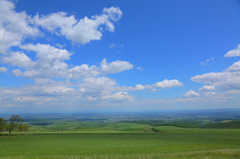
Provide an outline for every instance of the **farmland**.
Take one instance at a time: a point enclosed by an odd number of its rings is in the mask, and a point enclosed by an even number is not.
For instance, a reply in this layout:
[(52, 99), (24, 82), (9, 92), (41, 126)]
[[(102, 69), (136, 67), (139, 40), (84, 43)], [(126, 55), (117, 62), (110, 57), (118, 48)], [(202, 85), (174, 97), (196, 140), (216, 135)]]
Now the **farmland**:
[[(79, 115), (70, 118), (62, 117), (64, 115), (42, 117), (36, 116), (25, 119), (25, 124), (29, 124), (30, 128), (28, 132), (14, 132), (9, 136), (0, 135), (0, 157), (3, 158), (77, 158), (202, 158), (206, 157), (211, 158), (240, 158), (240, 129), (237, 128), (239, 119), (236, 117), (232, 120), (227, 120), (221, 116), (215, 117), (214, 120), (208, 116), (194, 116), (194, 118), (189, 116), (180, 118), (180, 116), (175, 114), (169, 114), (165, 117), (161, 116), (161, 119), (157, 119), (158, 116), (148, 114), (147, 118), (143, 115), (132, 115), (127, 114), (123, 115), (110, 115), (100, 116), (95, 114), (90, 116), (89, 118)], [(217, 126), (208, 128), (206, 125), (216, 124)], [(228, 124), (227, 128), (224, 128), (227, 122)]]

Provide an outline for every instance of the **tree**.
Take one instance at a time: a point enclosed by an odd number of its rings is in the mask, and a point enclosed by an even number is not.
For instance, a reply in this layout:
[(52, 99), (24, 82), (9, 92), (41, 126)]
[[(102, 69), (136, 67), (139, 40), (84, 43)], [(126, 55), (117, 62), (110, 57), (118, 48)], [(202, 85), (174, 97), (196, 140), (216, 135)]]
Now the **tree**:
[(23, 129), (23, 124), (21, 123), (16, 126), (18, 131), (19, 131), (20, 135), (21, 133), (21, 132)]
[(16, 116), (11, 116), (9, 119), (9, 127), (8, 132), (9, 130), (9, 136), (13, 130), (17, 128), (17, 125), (20, 121), (22, 125), (23, 120), (24, 121), (19, 115), (14, 115)]
[(0, 133), (2, 130), (5, 137), (6, 126), (7, 124), (6, 125), (7, 122), (8, 121), (2, 118), (0, 118)]
[(0, 132), (3, 131), (3, 126), (4, 128), (3, 120), (5, 119), (1, 118), (0, 119)]
[(29, 130), (29, 126), (25, 124), (23, 125), (22, 126), (22, 130), (24, 131), (28, 131)]

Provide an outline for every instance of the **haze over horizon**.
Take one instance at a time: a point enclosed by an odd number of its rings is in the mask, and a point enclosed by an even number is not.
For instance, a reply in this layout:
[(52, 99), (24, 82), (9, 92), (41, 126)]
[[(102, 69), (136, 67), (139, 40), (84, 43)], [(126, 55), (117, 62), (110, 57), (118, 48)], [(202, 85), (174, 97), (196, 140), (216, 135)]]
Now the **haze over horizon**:
[(81, 1), (73, 0), (69, 1), (59, 0), (48, 1), (44, 0), (39, 1), (21, 0), (14, 1), (0, 0), (0, 112), (39, 112), (119, 110), (168, 110), (240, 108), (240, 2), (236, 0), (224, 1), (193, 1), (187, 0), (179, 1), (175, 0), (169, 1), (118, 1), (102, 0)]

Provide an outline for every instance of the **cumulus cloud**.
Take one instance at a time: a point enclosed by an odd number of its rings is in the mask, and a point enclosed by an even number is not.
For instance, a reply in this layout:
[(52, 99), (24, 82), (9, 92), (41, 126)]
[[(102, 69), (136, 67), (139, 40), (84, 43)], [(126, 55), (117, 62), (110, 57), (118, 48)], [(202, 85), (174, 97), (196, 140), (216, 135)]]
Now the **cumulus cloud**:
[(113, 20), (117, 21), (121, 18), (122, 14), (122, 12), (119, 7), (113, 7), (109, 8), (105, 8), (103, 9), (103, 13), (107, 14), (111, 20)]
[(200, 96), (198, 93), (192, 90), (191, 90), (187, 92), (182, 96), (187, 97), (193, 97)]
[(229, 51), (223, 56), (225, 57), (233, 57), (240, 56), (240, 43), (237, 48)]
[(180, 86), (183, 86), (183, 83), (177, 80), (178, 79), (170, 80), (165, 79), (164, 81), (155, 83), (153, 86), (154, 87), (161, 88), (165, 89), (163, 88), (168, 88)]
[(198, 82), (202, 82), (206, 84), (207, 85), (211, 85), (216, 87), (216, 86), (223, 90), (230, 89), (240, 89), (240, 66), (239, 68), (240, 61), (236, 62), (231, 66), (225, 70), (221, 72), (215, 72), (207, 73), (202, 75), (198, 75), (191, 78), (192, 81)]
[(128, 70), (133, 68), (133, 65), (130, 63), (125, 61), (121, 61), (119, 60), (109, 63), (108, 64), (106, 59), (103, 59), (103, 60), (100, 65), (101, 67), (101, 72), (104, 74), (112, 74), (121, 72), (125, 70)]
[(137, 84), (137, 85), (133, 87), (134, 86), (124, 87), (126, 86), (121, 87), (117, 87), (117, 90), (126, 91), (138, 91), (143, 90), (152, 89), (152, 91), (156, 91), (156, 88), (166, 89), (167, 88), (176, 87), (183, 86), (183, 83), (175, 79), (173, 80), (169, 80), (165, 79), (164, 81), (161, 81), (151, 85), (145, 85)]
[(138, 70), (142, 71), (143, 69), (141, 67), (137, 67)]
[(204, 86), (200, 88), (199, 91), (214, 91), (215, 89), (215, 87), (213, 86)]
[(55, 13), (45, 16), (41, 16), (37, 15), (33, 18), (32, 23), (34, 23), (48, 30), (53, 32), (55, 29), (55, 33), (57, 33), (56, 30), (59, 30), (60, 34), (63, 35), (74, 43), (78, 43), (85, 44), (91, 41), (92, 40), (100, 40), (102, 36), (101, 30), (99, 29), (100, 25), (105, 25), (107, 29), (111, 32), (113, 32), (115, 28), (112, 22), (110, 21), (117, 21), (121, 18), (122, 14), (122, 11), (118, 8), (113, 7), (109, 8), (104, 8), (102, 14), (93, 16), (89, 19), (88, 17), (84, 17), (83, 19), (78, 20), (77, 21), (73, 15), (69, 16), (65, 12), (61, 12)]
[(4, 67), (0, 67), (0, 74), (2, 72), (6, 72), (8, 69)]
[(37, 64), (35, 63), (37, 62), (32, 61), (27, 55), (21, 52), (11, 52), (10, 56), (3, 57), (2, 59), (2, 63), (10, 64), (11, 65), (25, 68), (28, 67), (32, 67)]
[(6, 53), (7, 48), (21, 44), (21, 42), (24, 38), (29, 37), (34, 37), (39, 36), (40, 31), (35, 27), (31, 25), (29, 25), (29, 19), (32, 19), (24, 12), (18, 12), (14, 11), (15, 7), (15, 6), (12, 2), (5, 0), (1, 0), (0, 3), (0, 54), (6, 54), (7, 52)]
[(50, 44), (41, 44), (37, 43), (36, 45), (30, 44), (25, 45), (21, 46), (19, 46), (23, 49), (31, 51), (37, 52), (37, 53), (36, 57), (40, 60), (42, 61), (51, 63), (55, 61), (59, 61), (70, 60), (70, 56), (73, 54), (69, 53), (66, 49), (59, 49), (49, 45)]
[(25, 70), (23, 73), (20, 69), (16, 69), (12, 71), (13, 75), (17, 76), (21, 76), (31, 78), (44, 78), (59, 77), (63, 77), (68, 78), (69, 71), (68, 68), (68, 64), (63, 61), (68, 60), (70, 60), (71, 53), (64, 49), (59, 49), (54, 47), (47, 44), (39, 44), (39, 43), (35, 45), (31, 44), (29, 44), (20, 46), (22, 49), (36, 52), (36, 56), (37, 60), (33, 61), (23, 53), (17, 52), (13, 53), (8, 57), (3, 57), (2, 62), (21, 67), (25, 68)]
[(74, 43), (78, 43), (85, 44), (93, 40), (100, 40), (102, 36), (102, 33), (99, 27), (105, 26), (110, 32), (114, 32), (115, 28), (113, 22), (119, 20), (122, 15), (122, 11), (118, 7), (104, 8), (101, 15), (97, 15), (90, 17), (92, 18), (85, 17), (82, 19), (76, 19), (73, 15), (69, 15), (64, 12), (60, 12), (54, 13), (47, 15), (35, 15), (33, 18), (24, 12), (16, 12), (14, 3), (10, 1), (6, 0), (1, 0), (0, 3), (0, 54), (7, 54), (7, 49), (12, 46), (16, 46), (21, 45), (21, 42), (27, 37), (36, 37), (45, 35), (37, 28), (41, 27), (57, 35), (63, 35)]
[(118, 100), (133, 100), (133, 96), (132, 98), (127, 92), (118, 92), (116, 93), (115, 93), (111, 95), (104, 96), (102, 97), (103, 99)]
[(1, 60), (5, 63), (18, 66), (18, 67), (22, 67), (26, 69), (24, 72), (19, 69), (14, 69), (12, 74), (16, 76), (21, 76), (31, 78), (51, 78), (56, 77), (60, 78), (79, 79), (91, 77), (94, 77), (101, 74), (112, 74), (117, 73), (134, 68), (132, 64), (128, 62), (119, 60), (108, 63), (104, 58), (99, 67), (94, 65), (90, 66), (86, 64), (78, 65), (70, 68), (68, 64), (64, 61), (69, 60), (72, 54), (65, 49), (61, 49), (53, 47), (48, 44), (41, 44), (37, 43), (36, 45), (30, 44), (20, 46), (22, 49), (36, 52), (36, 56), (37, 60), (33, 61), (29, 58), (23, 53), (18, 52), (14, 53), (8, 57), (5, 57)]
[(240, 61), (236, 62), (233, 64), (233, 65), (226, 69), (226, 71), (232, 72), (236, 72), (240, 71)]
[(74, 67), (69, 69), (68, 72), (69, 72), (66, 76), (66, 77), (74, 79), (79, 79), (87, 77), (93, 77), (100, 74), (100, 69), (96, 66), (95, 65), (91, 66), (90, 66), (86, 64), (83, 64), (79, 66), (80, 65), (78, 65)]
[(131, 87), (133, 86), (127, 87), (122, 87), (124, 90), (129, 91), (135, 91), (144, 90), (152, 88), (152, 86), (146, 85), (144, 86), (140, 84), (135, 85), (137, 86)]

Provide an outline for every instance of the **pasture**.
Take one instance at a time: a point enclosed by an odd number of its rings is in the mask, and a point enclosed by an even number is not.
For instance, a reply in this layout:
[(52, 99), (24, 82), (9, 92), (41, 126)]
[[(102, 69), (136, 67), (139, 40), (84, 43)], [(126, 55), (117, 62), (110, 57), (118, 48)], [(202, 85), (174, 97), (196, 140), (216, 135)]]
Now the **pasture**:
[(212, 159), (218, 158), (221, 159), (240, 159), (240, 140), (239, 117), (234, 120), (228, 120), (232, 117), (223, 117), (222, 115), (216, 118), (206, 116), (182, 118), (172, 115), (164, 117), (159, 115), (160, 119), (153, 115), (145, 116), (136, 114), (137, 116), (130, 115), (126, 116), (121, 115), (103, 118), (94, 116), (88, 118), (84, 117), (75, 117), (71, 119), (58, 116), (26, 118), (24, 123), (30, 127), (28, 132), (21, 132), (13, 131), (11, 135), (4, 136), (0, 133), (0, 159), (11, 159), (15, 158), (24, 159), (32, 158), (41, 159), (71, 159), (104, 159), (143, 158), (141, 159), (150, 158), (167, 158), (176, 159), (180, 158), (193, 159), (197, 158)]
[(211, 157), (240, 158), (240, 130), (208, 130), (188, 129), (165, 126), (157, 128), (162, 132), (134, 132), (128, 133), (124, 131), (121, 133), (111, 133), (111, 131), (103, 133), (83, 133), (78, 132), (72, 133), (63, 132), (59, 133), (58, 132), (48, 133), (37, 133), (35, 136), (29, 133), (25, 133), (21, 135), (10, 136), (0, 139), (0, 154), (1, 158), (72, 158), (70, 157), (79, 158), (160, 158), (183, 158), (195, 158), (207, 156)]

